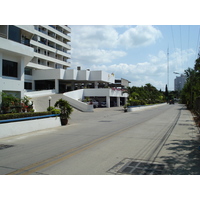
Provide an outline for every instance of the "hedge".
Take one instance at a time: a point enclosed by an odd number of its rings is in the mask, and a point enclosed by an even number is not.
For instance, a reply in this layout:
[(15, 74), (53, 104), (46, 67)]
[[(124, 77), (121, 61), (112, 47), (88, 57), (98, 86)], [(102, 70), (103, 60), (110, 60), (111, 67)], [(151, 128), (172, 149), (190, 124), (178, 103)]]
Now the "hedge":
[(36, 116), (40, 116), (49, 115), (53, 113), (51, 112), (25, 112), (27, 113), (23, 112), (25, 113), (16, 113), (4, 114), (0, 114), (0, 120), (12, 119), (21, 118), (32, 117)]

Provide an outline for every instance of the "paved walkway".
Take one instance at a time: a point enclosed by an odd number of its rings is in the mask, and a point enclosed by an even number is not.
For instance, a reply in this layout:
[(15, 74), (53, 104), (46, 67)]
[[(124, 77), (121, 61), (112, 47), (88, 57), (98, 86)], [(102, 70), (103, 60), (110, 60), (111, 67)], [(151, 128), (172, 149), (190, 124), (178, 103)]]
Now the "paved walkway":
[(157, 157), (155, 161), (166, 164), (165, 165), (165, 169), (164, 174), (185, 175), (199, 175), (200, 173), (200, 152), (199, 148), (200, 144), (200, 134), (199, 129), (194, 122), (193, 117), (190, 111), (185, 108), (185, 105), (181, 110), (180, 117), (177, 123), (165, 144), (160, 152)]

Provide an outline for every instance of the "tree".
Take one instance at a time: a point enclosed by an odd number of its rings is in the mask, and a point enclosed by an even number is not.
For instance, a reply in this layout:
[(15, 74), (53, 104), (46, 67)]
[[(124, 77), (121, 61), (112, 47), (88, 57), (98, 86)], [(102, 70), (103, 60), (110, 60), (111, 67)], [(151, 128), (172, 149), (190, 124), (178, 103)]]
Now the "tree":
[(132, 87), (128, 87), (126, 92), (128, 93), (128, 105), (133, 106), (137, 105), (141, 105), (150, 104), (159, 103), (163, 102), (163, 93), (157, 90), (154, 86), (149, 83), (144, 86), (138, 87), (134, 86)]

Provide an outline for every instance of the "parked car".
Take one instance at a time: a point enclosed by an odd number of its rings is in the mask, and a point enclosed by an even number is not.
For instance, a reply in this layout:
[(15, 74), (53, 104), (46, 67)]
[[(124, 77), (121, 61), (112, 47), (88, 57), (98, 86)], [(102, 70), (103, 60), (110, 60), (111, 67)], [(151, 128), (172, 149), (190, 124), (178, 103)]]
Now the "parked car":
[(99, 106), (99, 102), (97, 102), (97, 101), (93, 99), (88, 102), (89, 105), (93, 105), (94, 108), (97, 108)]
[(106, 102), (100, 102), (100, 107), (106, 107)]

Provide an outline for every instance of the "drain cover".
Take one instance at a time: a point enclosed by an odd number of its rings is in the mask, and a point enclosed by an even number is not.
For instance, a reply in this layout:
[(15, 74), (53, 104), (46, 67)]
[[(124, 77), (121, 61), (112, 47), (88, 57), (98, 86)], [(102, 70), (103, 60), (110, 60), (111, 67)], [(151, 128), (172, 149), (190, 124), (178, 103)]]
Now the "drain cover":
[(158, 164), (140, 161), (136, 162), (137, 161), (133, 161), (129, 162), (118, 171), (118, 173), (134, 175), (161, 175), (163, 170), (164, 170), (164, 165), (162, 164)]
[(0, 150), (7, 148), (13, 147), (15, 145), (10, 145), (0, 144)]

